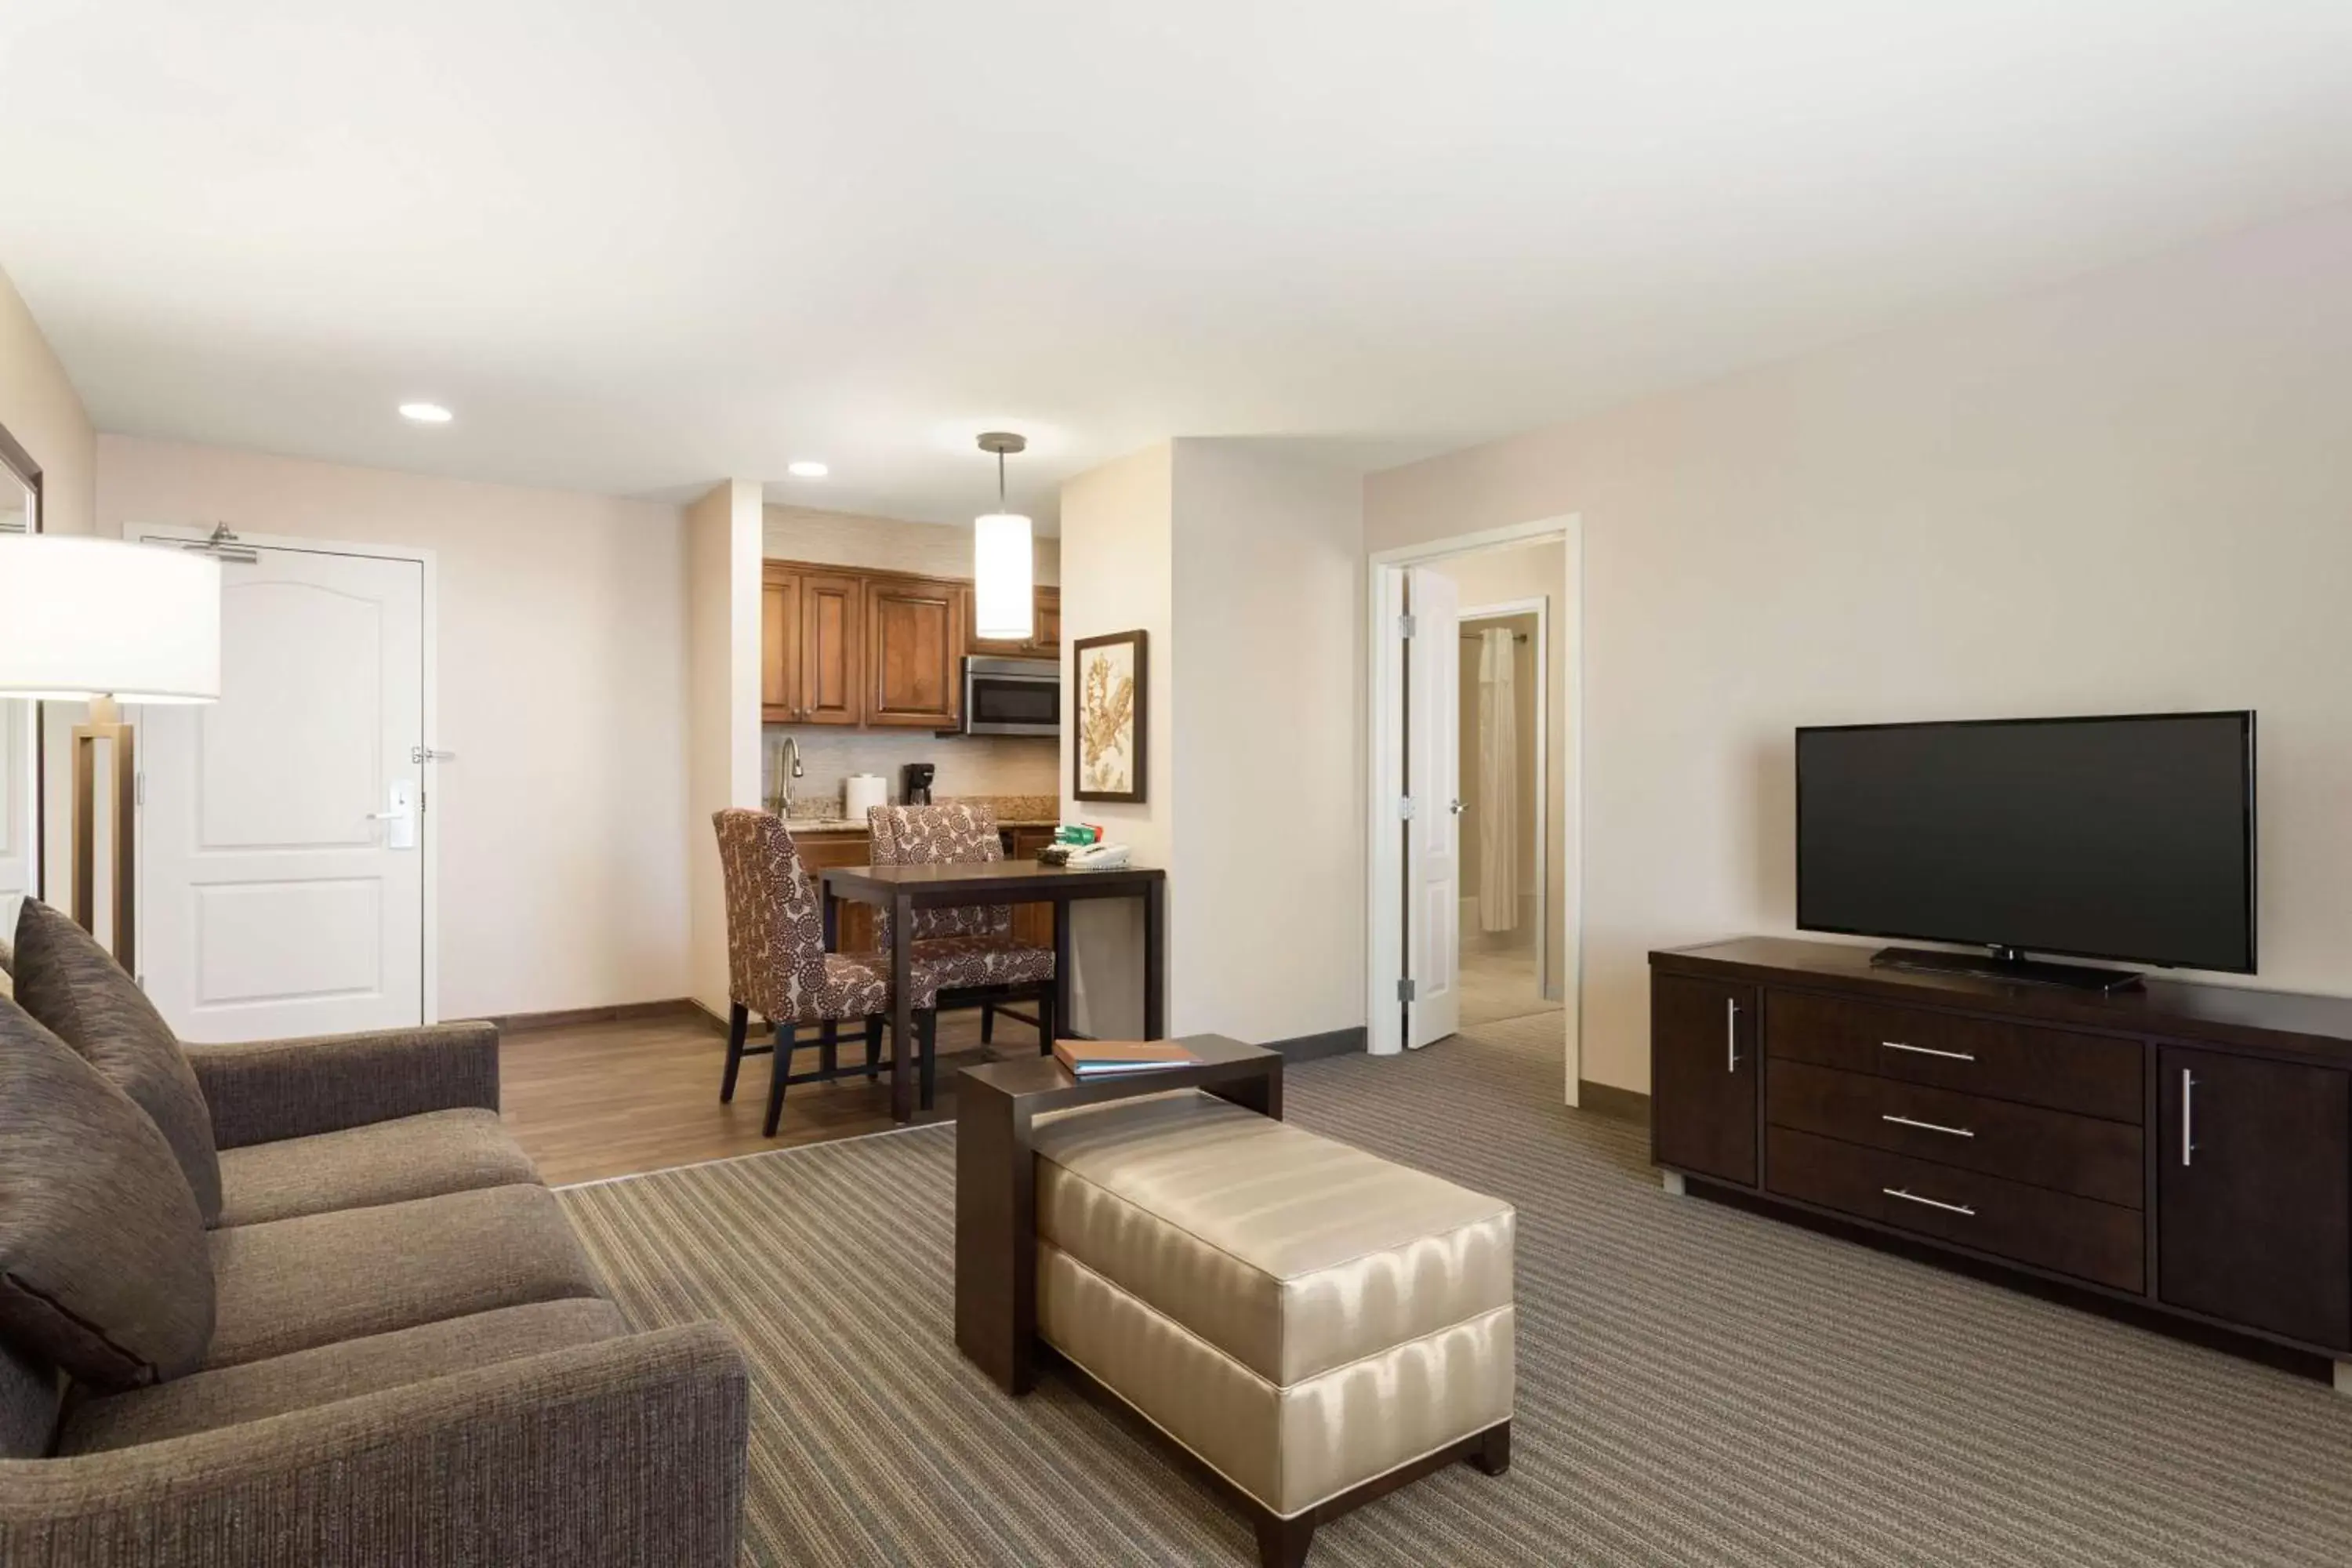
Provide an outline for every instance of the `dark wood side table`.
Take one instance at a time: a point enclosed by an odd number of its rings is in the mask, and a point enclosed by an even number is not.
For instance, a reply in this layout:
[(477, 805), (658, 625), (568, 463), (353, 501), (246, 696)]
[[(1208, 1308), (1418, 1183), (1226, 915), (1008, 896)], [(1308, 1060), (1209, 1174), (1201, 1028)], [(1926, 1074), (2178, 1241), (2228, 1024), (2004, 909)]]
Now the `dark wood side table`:
[(831, 952), (835, 947), (835, 900), (844, 899), (875, 905), (890, 914), (894, 937), (890, 956), (893, 1006), (892, 1111), (895, 1121), (909, 1121), (915, 1110), (910, 1045), (912, 1022), (908, 946), (905, 940), (914, 909), (1050, 902), (1054, 907), (1056, 1017), (1064, 1033), (1070, 1016), (1070, 945), (1068, 907), (1075, 900), (1107, 898), (1139, 898), (1144, 909), (1144, 1035), (1150, 1039), (1165, 1035), (1166, 922), (1164, 870), (1144, 867), (1097, 871), (1002, 861), (834, 868), (822, 871), (825, 946)]
[(1011, 1394), (1024, 1394), (1034, 1384), (1036, 1296), (1034, 1120), (1038, 1113), (1118, 1101), (1189, 1086), (1277, 1121), (1283, 1115), (1281, 1054), (1219, 1036), (1196, 1036), (1181, 1041), (1202, 1059), (1194, 1066), (1080, 1081), (1052, 1058), (1024, 1058), (962, 1069), (958, 1082), (955, 1293), (957, 1342), (963, 1352)]

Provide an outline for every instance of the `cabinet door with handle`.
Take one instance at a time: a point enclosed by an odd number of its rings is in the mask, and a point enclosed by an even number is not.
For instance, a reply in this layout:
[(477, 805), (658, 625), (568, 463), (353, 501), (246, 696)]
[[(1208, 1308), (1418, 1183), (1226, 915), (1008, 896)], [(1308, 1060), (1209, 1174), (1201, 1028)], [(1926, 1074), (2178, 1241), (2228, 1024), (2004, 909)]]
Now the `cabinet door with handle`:
[(1653, 1150), (1656, 1163), (1748, 1186), (1758, 1184), (1759, 993), (1755, 986), (1654, 973), (1652, 1004)]
[(810, 573), (803, 578), (796, 711), (799, 721), (816, 724), (857, 725), (864, 717), (860, 703), (862, 585), (859, 578), (850, 574)]
[(762, 721), (767, 722), (792, 722), (798, 718), (797, 691), (800, 664), (800, 619), (802, 580), (798, 574), (779, 571), (772, 566), (763, 573), (761, 605), (762, 625), (761, 680)]
[(2352, 1345), (2352, 1079), (2344, 1071), (2168, 1047), (2159, 1052), (2158, 1297), (2168, 1304), (2329, 1348)]

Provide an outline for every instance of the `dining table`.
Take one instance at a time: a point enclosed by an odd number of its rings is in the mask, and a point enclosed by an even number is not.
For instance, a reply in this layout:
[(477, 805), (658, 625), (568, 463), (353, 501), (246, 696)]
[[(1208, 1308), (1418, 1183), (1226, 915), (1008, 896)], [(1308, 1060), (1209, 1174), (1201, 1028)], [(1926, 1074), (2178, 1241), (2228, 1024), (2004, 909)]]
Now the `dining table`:
[(890, 916), (891, 1106), (894, 1121), (909, 1122), (916, 1110), (909, 942), (913, 911), (923, 909), (1045, 903), (1053, 908), (1056, 1032), (1070, 1033), (1071, 963), (1070, 905), (1081, 900), (1134, 898), (1143, 905), (1143, 1035), (1148, 1039), (1165, 1038), (1166, 942), (1165, 870), (1146, 867), (1087, 869), (1031, 862), (990, 861), (836, 867), (822, 871), (824, 938), (826, 951), (836, 951), (838, 903), (844, 900), (869, 903)]

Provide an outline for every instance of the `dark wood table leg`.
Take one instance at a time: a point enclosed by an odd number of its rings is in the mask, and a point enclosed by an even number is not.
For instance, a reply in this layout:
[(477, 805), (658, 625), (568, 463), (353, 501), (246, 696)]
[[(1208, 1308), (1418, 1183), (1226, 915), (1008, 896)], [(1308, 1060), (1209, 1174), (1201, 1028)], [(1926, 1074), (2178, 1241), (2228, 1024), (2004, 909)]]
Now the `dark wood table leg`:
[(1155, 880), (1147, 884), (1144, 894), (1144, 1037), (1151, 1041), (1167, 1037), (1165, 1009), (1166, 958), (1166, 930), (1163, 881)]
[(913, 1014), (910, 978), (911, 931), (913, 908), (909, 894), (900, 891), (894, 894), (892, 904), (891, 999), (893, 1016), (891, 1105), (894, 1121), (904, 1124), (913, 1117), (915, 1084), (912, 1068)]
[(1278, 1058), (1265, 1064), (1265, 1071), (1250, 1077), (1205, 1087), (1203, 1092), (1273, 1120), (1283, 1120), (1283, 1093), (1282, 1061)]
[(1071, 903), (1066, 898), (1055, 898), (1052, 903), (1055, 964), (1054, 987), (1055, 994), (1054, 1026), (1057, 1038), (1068, 1033), (1072, 1026), (1071, 1001), (1072, 986), (1071, 935), (1070, 923)]
[(955, 1299), (957, 1343), (963, 1353), (1011, 1395), (1025, 1394), (1034, 1384), (1035, 1354), (1035, 1256), (1034, 1171), (1029, 1113), (1014, 1098), (967, 1077), (958, 1085)]

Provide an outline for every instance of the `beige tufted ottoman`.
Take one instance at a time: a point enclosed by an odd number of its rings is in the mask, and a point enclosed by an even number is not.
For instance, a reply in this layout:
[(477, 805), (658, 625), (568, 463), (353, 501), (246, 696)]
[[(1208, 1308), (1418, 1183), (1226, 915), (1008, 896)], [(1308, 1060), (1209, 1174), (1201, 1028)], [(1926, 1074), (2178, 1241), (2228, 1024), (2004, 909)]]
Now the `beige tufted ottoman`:
[(1512, 1206), (1190, 1090), (1040, 1119), (1034, 1130), (1038, 1333), (1045, 1342), (1196, 1457), (1244, 1497), (1255, 1517), (1263, 1563), (1290, 1568), (1303, 1562), (1317, 1523), (1459, 1458), (1496, 1475), (1508, 1468), (1514, 1344)]

